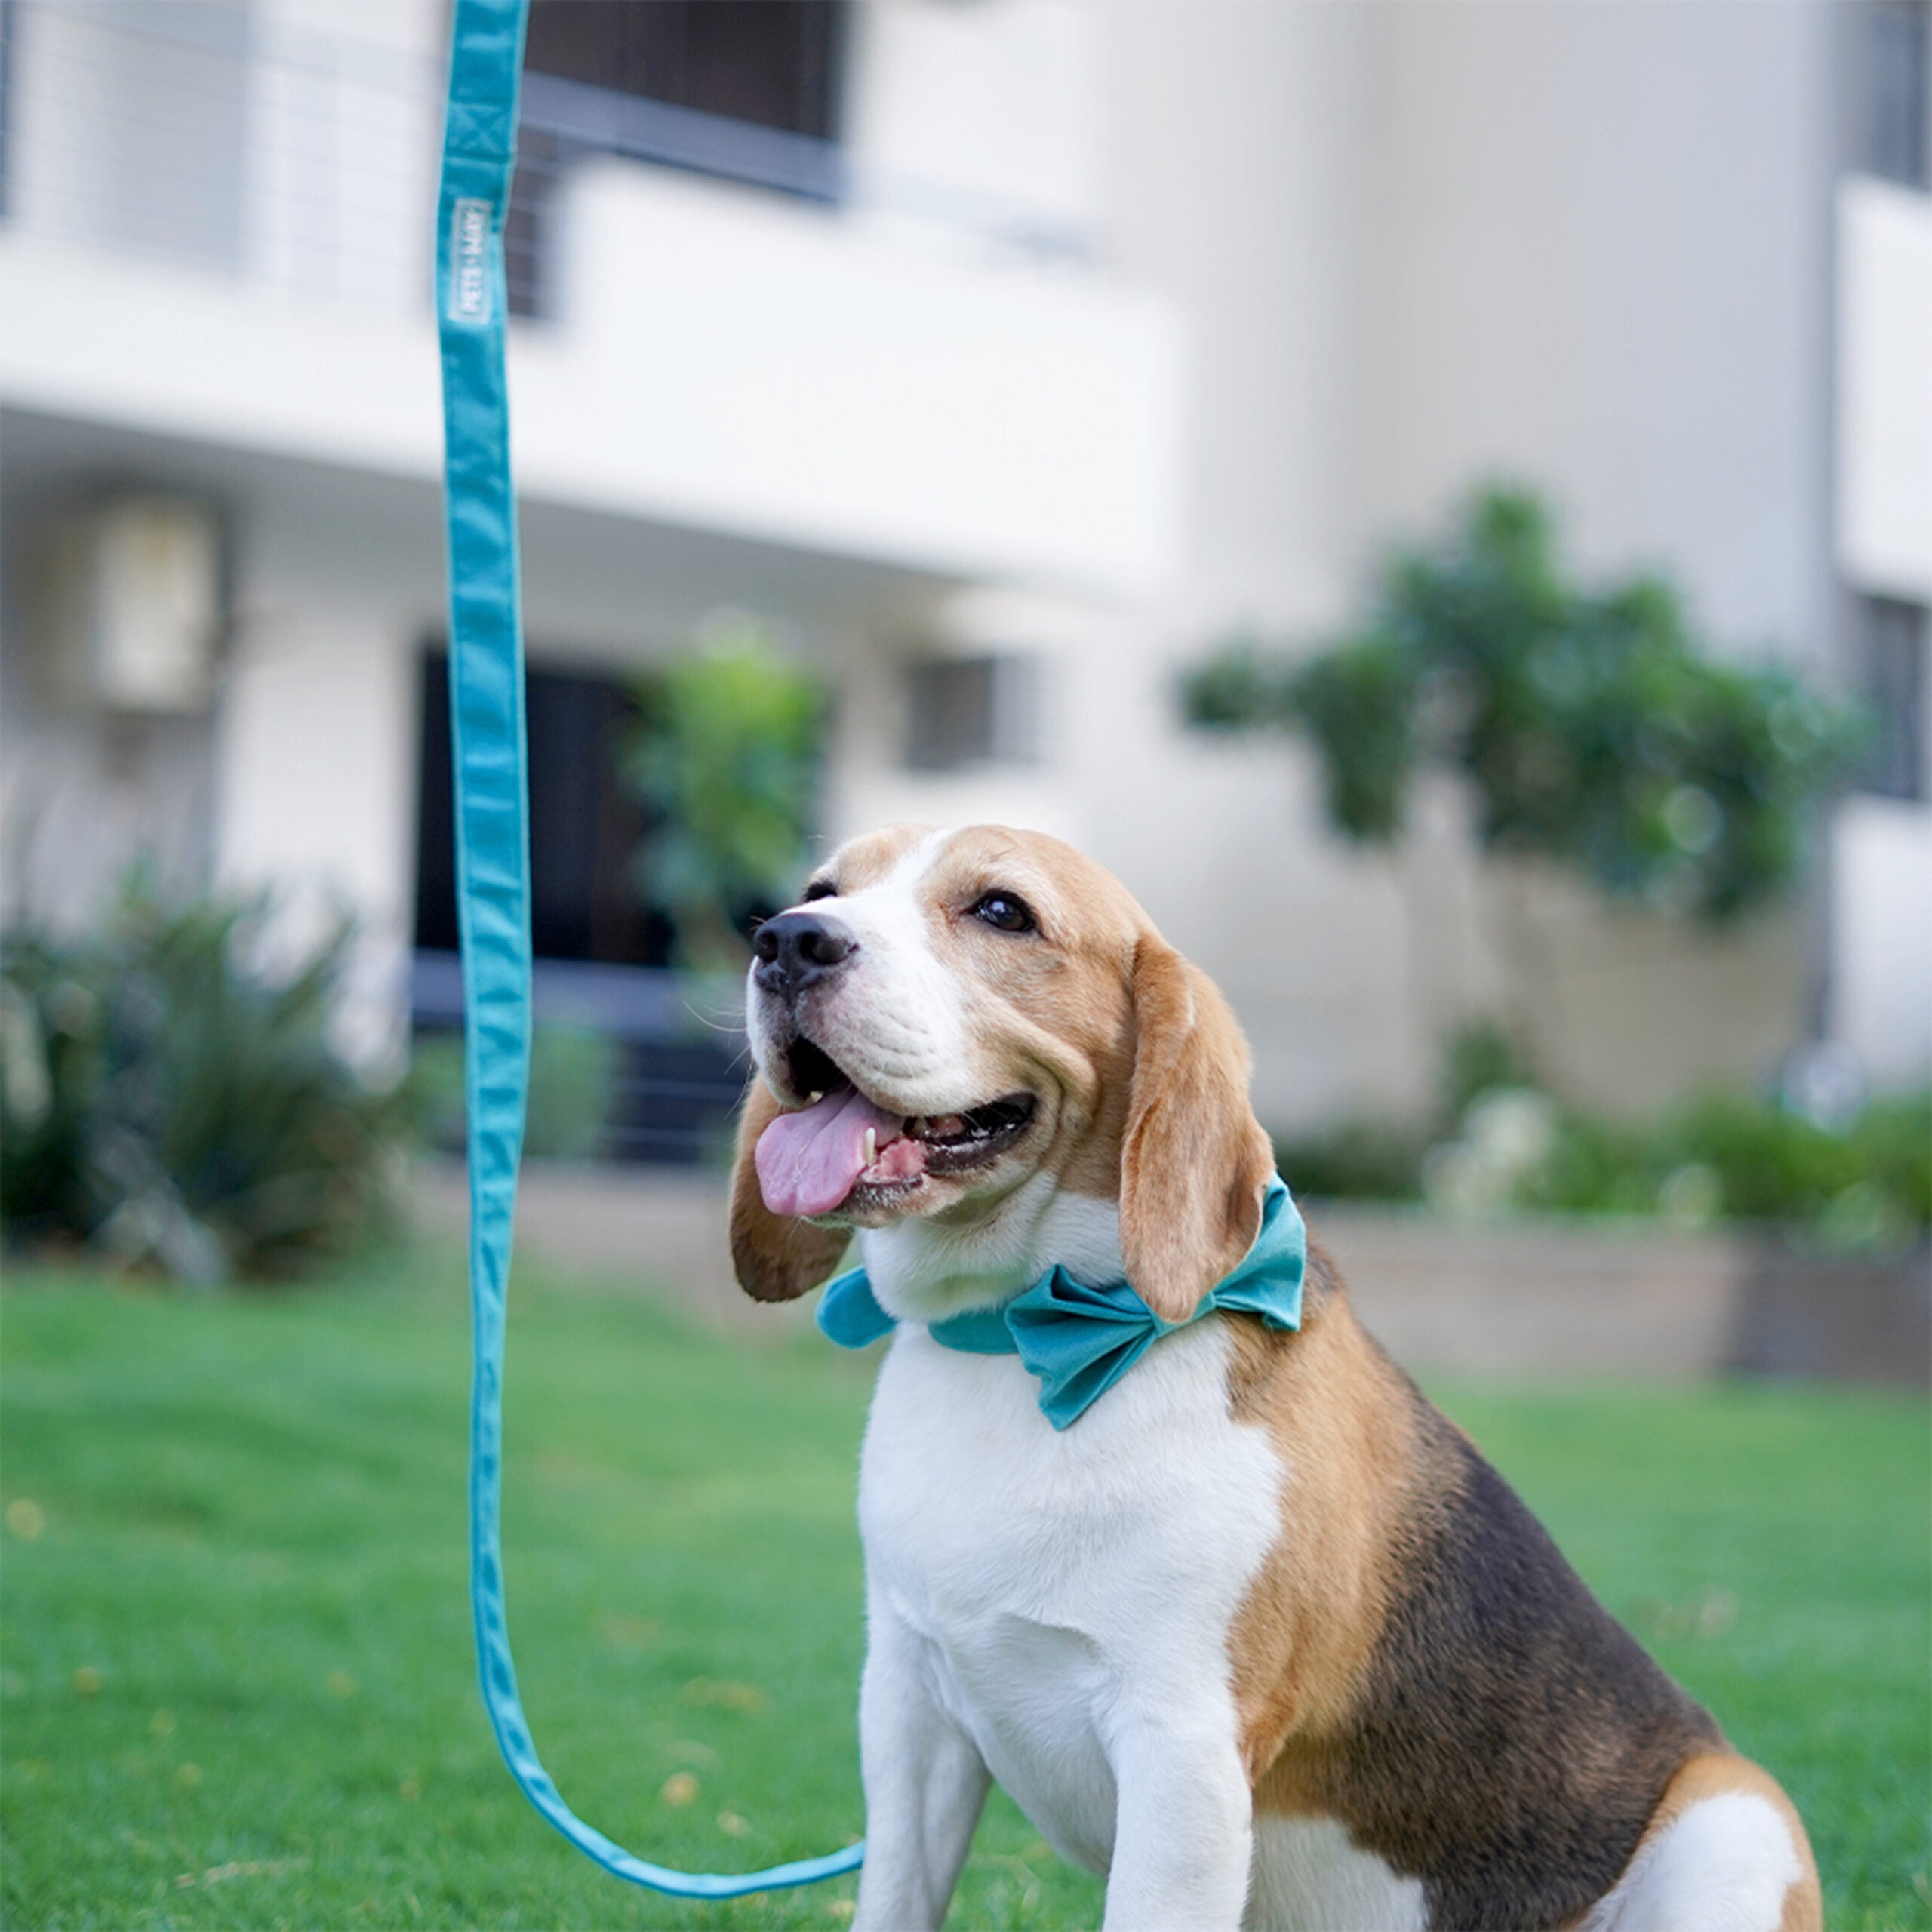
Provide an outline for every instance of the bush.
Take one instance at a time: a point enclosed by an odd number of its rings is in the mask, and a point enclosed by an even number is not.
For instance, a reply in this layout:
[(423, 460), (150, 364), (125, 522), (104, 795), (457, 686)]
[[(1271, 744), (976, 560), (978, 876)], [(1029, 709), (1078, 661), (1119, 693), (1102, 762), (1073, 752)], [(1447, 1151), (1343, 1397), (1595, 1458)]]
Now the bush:
[[(532, 1158), (584, 1161), (601, 1152), (617, 1079), (619, 1049), (612, 1040), (591, 1029), (539, 1021), (533, 1029), (524, 1153)], [(426, 1145), (451, 1152), (461, 1152), (466, 1140), (463, 1040), (457, 1033), (420, 1035), (413, 1045), (408, 1086), (420, 1138)]]
[(1505, 1029), (1491, 1020), (1478, 1020), (1457, 1028), (1443, 1044), (1438, 1081), (1437, 1126), (1442, 1131), (1454, 1131), (1479, 1097), (1499, 1089), (1535, 1087), (1537, 1084), (1530, 1066)]
[(740, 620), (712, 629), (688, 653), (640, 674), (634, 684), (638, 714), (620, 757), (619, 776), (648, 815), (651, 829), (632, 861), (632, 879), (641, 898), (671, 918), (679, 963), (700, 971), (740, 971), (748, 959), (747, 926), (785, 903), (802, 865), (816, 790), (828, 694), (816, 674), (776, 648), (757, 626)]
[(11, 1240), (85, 1241), (127, 1265), (154, 1266), (189, 1281), (286, 1274), (359, 1240), (387, 1214), (387, 1152), (404, 1123), (401, 1096), (373, 1092), (330, 1044), (328, 1024), (351, 934), (346, 923), (285, 976), (254, 971), (269, 903), (211, 897), (171, 907), (144, 872), (134, 873), (99, 931), (70, 940), (26, 927), (0, 934), (0, 1217)]
[(1718, 1218), (1770, 1221), (1801, 1227), (1832, 1247), (1866, 1250), (1896, 1246), (1932, 1231), (1932, 1089), (1875, 1098), (1844, 1126), (1823, 1125), (1776, 1100), (1734, 1095), (1707, 1095), (1666, 1115), (1647, 1133), (1612, 1125), (1571, 1110), (1561, 1113), (1550, 1156), (1517, 1192), (1519, 1205), (1580, 1212), (1653, 1211), (1686, 1222)]
[(1423, 1158), (1426, 1149), (1426, 1136), (1392, 1122), (1358, 1118), (1294, 1138), (1276, 1138), (1275, 1154), (1277, 1168), (1297, 1194), (1324, 1198), (1360, 1198), (1400, 1201), (1420, 1198)]
[(1647, 1122), (1627, 1122), (1560, 1103), (1542, 1090), (1501, 1031), (1485, 1023), (1461, 1030), (1446, 1044), (1434, 1133), (1359, 1118), (1276, 1145), (1278, 1165), (1297, 1192), (1316, 1196), (1405, 1201), (1426, 1196), (1451, 1212), (1478, 1215), (1510, 1210), (1654, 1217), (1684, 1226), (1722, 1221), (1768, 1222), (1797, 1229), (1831, 1247), (1863, 1251), (1894, 1248), (1932, 1232), (1932, 1088), (1875, 1097), (1843, 1124), (1824, 1124), (1774, 1097), (1706, 1094)]

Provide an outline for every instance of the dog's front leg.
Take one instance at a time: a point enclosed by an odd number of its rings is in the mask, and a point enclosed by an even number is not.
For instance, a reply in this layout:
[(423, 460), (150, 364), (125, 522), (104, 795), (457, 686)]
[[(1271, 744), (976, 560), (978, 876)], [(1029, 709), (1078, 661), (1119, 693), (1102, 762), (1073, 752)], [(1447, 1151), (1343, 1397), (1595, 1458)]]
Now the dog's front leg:
[(936, 1932), (943, 1918), (986, 1798), (989, 1775), (976, 1746), (941, 1709), (932, 1692), (922, 1642), (875, 1593), (869, 1604), (869, 1644), (861, 1687), (860, 1746), (866, 1813), (866, 1851), (860, 1877), (854, 1932)]
[(1132, 1724), (1115, 1740), (1112, 1752), (1118, 1790), (1113, 1852), (1109, 1866), (1103, 1932), (1235, 1932), (1241, 1921), (1248, 1888), (1252, 1845), (1251, 1795), (1232, 1730), (1183, 1734), (1161, 1724)]

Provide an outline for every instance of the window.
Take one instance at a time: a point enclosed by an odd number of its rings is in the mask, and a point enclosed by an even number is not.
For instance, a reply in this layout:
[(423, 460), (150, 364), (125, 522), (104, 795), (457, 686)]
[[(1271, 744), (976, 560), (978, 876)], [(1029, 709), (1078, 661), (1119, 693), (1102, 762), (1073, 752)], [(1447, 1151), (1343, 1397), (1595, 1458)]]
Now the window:
[[(533, 666), (528, 672), (526, 701), (530, 798), (533, 950), (538, 958), (662, 966), (669, 960), (670, 928), (666, 920), (639, 903), (629, 881), (632, 859), (647, 831), (642, 813), (619, 787), (615, 770), (616, 743), (634, 708), (626, 687), (607, 678)], [(420, 950), (455, 952), (457, 943), (447, 656), (438, 648), (425, 654), (422, 672), (415, 945)]]
[(533, 0), (528, 27), (526, 70), (689, 108), (731, 119), (823, 139), (836, 138), (840, 10), (832, 0)]
[(1862, 11), (1863, 116), (1861, 165), (1867, 171), (1903, 184), (1923, 188), (1932, 184), (1932, 0), (1866, 0)]
[(512, 313), (542, 314), (552, 192), (574, 158), (591, 153), (616, 154), (820, 200), (837, 200), (844, 189), (838, 140), (845, 0), (532, 0), (528, 30), (517, 171), (506, 225), (506, 269)]
[(0, 0), (0, 220), (6, 220), (14, 213), (12, 189), (13, 130), (17, 112), (14, 94), (17, 69), (15, 47), (17, 26), (15, 0)]
[[(614, 1044), (616, 1063), (599, 1143), (603, 1155), (618, 1160), (686, 1164), (712, 1160), (730, 1140), (731, 1116), (743, 1090), (745, 1069), (738, 1041), (724, 1027), (692, 1026), (687, 992), (663, 968), (670, 959), (670, 924), (638, 900), (631, 882), (632, 860), (649, 828), (615, 777), (614, 750), (635, 709), (627, 687), (608, 678), (535, 666), (527, 678), (534, 998), (539, 1029), (560, 1021), (568, 1031), (593, 1030)], [(423, 657), (413, 1018), (418, 1034), (448, 1033), (461, 1026), (462, 1009), (457, 918), (447, 657), (436, 647)], [(566, 1063), (552, 1057), (553, 1080), (568, 1080)]]
[(1863, 789), (1883, 796), (1923, 801), (1929, 796), (1928, 736), (1932, 736), (1932, 681), (1927, 676), (1928, 612), (1925, 606), (1898, 599), (1868, 596), (1859, 599), (1859, 646), (1866, 700), (1875, 716), (1877, 734), (1863, 781)]
[(1029, 657), (1008, 655), (919, 660), (908, 669), (906, 763), (912, 769), (936, 772), (958, 771), (983, 763), (1034, 762), (1040, 756), (1041, 682), (1038, 661)]
[(238, 267), (244, 255), (246, 177), (253, 72), (249, 0), (96, 0), (85, 6), (0, 2), (0, 192), (6, 217), (51, 235), (224, 270)]

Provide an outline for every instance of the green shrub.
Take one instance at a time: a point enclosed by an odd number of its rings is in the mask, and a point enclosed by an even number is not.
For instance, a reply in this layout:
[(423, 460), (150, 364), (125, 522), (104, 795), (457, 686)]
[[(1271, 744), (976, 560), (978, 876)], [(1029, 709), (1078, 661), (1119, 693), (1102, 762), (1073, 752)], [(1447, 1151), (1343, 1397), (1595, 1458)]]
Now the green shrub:
[(1521, 1177), (1512, 1192), (1516, 1204), (1552, 1211), (1640, 1216), (1656, 1212), (1660, 1186), (1677, 1165), (1660, 1161), (1655, 1136), (1643, 1128), (1574, 1109), (1558, 1113), (1547, 1153), (1534, 1171)]
[(688, 653), (639, 675), (634, 685), (638, 715), (620, 755), (619, 777), (649, 817), (651, 829), (633, 860), (632, 876), (641, 898), (671, 917), (680, 963), (700, 970), (741, 971), (748, 957), (746, 931), (751, 918), (783, 904), (801, 868), (816, 790), (828, 694), (815, 673), (774, 648), (758, 626), (740, 620), (712, 629)]
[(1297, 1137), (1275, 1139), (1276, 1167), (1297, 1193), (1317, 1198), (1412, 1200), (1420, 1197), (1422, 1163), (1427, 1140), (1420, 1132), (1389, 1121), (1355, 1118)]
[(1537, 1086), (1534, 1071), (1506, 1030), (1493, 1020), (1477, 1020), (1457, 1028), (1444, 1044), (1438, 1081), (1439, 1125), (1453, 1129), (1480, 1096), (1497, 1089)]
[(1860, 1250), (1895, 1246), (1932, 1231), (1932, 1089), (1876, 1097), (1842, 1127), (1821, 1124), (1774, 1100), (1722, 1094), (1703, 1097), (1669, 1112), (1647, 1131), (1612, 1124), (1571, 1109), (1561, 1112), (1550, 1156), (1517, 1192), (1519, 1205), (1576, 1212), (1660, 1212), (1674, 1218), (1772, 1221), (1804, 1229), (1831, 1246)]
[(1772, 1097), (1709, 1094), (1638, 1123), (1562, 1105), (1540, 1090), (1501, 1030), (1486, 1023), (1462, 1029), (1445, 1044), (1435, 1133), (1361, 1118), (1275, 1143), (1279, 1169), (1297, 1192), (1318, 1197), (1408, 1201), (1425, 1195), (1451, 1211), (1480, 1214), (1510, 1209), (1580, 1214), (1654, 1217), (1683, 1226), (1719, 1221), (1780, 1223), (1835, 1248), (1870, 1251), (1896, 1247), (1932, 1233), (1932, 1088), (1876, 1097), (1844, 1124), (1823, 1124)]
[[(615, 1042), (592, 1029), (539, 1021), (533, 1032), (524, 1152), (533, 1158), (580, 1161), (594, 1158), (601, 1150), (617, 1078), (619, 1050)], [(426, 1145), (450, 1152), (460, 1152), (466, 1141), (463, 1044), (459, 1034), (419, 1035), (412, 1048), (408, 1085), (419, 1137)]]
[(165, 904), (148, 874), (137, 870), (99, 931), (70, 940), (23, 926), (0, 934), (0, 1215), (11, 1240), (85, 1241), (128, 1265), (154, 1266), (192, 1281), (281, 1274), (356, 1242), (386, 1215), (388, 1149), (403, 1124), (400, 1096), (371, 1091), (330, 1043), (328, 1025), (351, 935), (345, 924), (283, 975), (254, 968), (269, 908), (266, 900), (206, 897), (177, 906)]

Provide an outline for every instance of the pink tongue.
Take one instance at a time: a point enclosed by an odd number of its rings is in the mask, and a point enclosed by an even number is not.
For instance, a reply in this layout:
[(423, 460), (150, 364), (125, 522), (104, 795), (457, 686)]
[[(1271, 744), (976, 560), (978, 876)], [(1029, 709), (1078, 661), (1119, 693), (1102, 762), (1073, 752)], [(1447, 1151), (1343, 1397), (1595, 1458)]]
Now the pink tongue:
[(767, 1127), (756, 1145), (755, 1159), (765, 1205), (775, 1214), (804, 1217), (827, 1212), (842, 1204), (866, 1164), (864, 1142), (867, 1129), (875, 1130), (880, 1146), (901, 1137), (903, 1121), (881, 1110), (853, 1088), (798, 1111), (779, 1115)]

